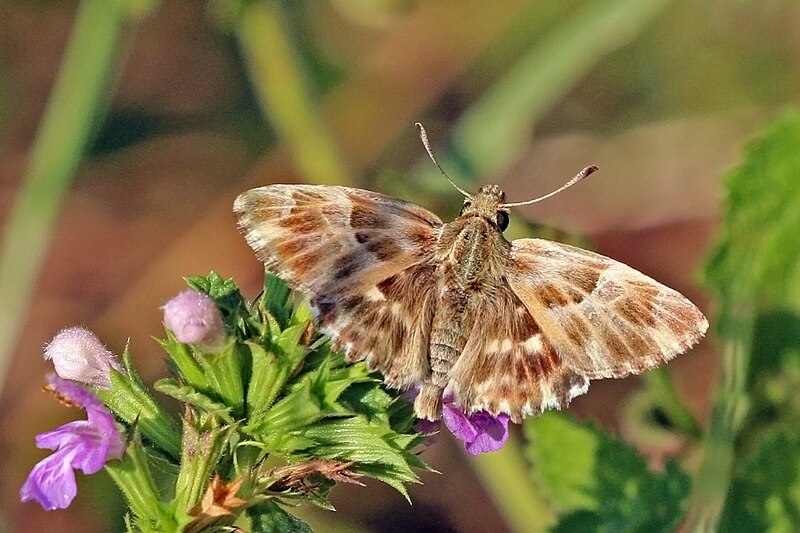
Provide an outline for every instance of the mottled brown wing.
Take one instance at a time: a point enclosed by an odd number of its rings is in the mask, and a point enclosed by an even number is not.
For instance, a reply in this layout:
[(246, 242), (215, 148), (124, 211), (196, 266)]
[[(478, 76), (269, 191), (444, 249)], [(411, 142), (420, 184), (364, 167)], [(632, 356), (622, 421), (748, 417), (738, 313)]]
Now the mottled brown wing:
[(469, 412), (484, 410), (494, 414), (508, 413), (513, 422), (519, 422), (525, 416), (538, 414), (547, 409), (566, 407), (572, 398), (588, 391), (588, 379), (563, 364), (561, 357), (522, 302), (505, 282), (501, 281), (492, 295), (484, 300), (476, 313), (478, 317), (464, 349), (452, 370), (447, 387), (454, 397), (456, 403)]
[(509, 285), (539, 326), (565, 366), (590, 379), (614, 377), (618, 378), (639, 373), (663, 363), (684, 352), (699, 340), (707, 330), (708, 322), (699, 309), (680, 293), (661, 284), (630, 267), (601, 255), (575, 247), (540, 239), (513, 240), (506, 273)]
[(239, 228), (259, 259), (292, 287), (306, 294), (317, 313), (321, 330), (332, 336), (335, 345), (346, 349), (350, 361), (366, 359), (370, 367), (382, 371), (388, 384), (402, 388), (428, 376), (427, 345), (436, 280), (432, 257), (442, 224), (438, 217), (417, 205), (369, 191), (344, 187), (299, 185), (272, 185), (247, 191), (236, 199), (234, 206)]

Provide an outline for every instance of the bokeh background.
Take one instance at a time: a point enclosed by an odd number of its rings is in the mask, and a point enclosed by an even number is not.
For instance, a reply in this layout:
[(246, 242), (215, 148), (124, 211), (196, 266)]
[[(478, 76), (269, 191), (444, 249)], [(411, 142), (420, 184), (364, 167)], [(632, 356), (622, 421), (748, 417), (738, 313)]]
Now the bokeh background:
[[(236, 230), (230, 207), (236, 195), (249, 187), (278, 182), (332, 183), (369, 188), (415, 201), (447, 219), (456, 213), (461, 201), (428, 160), (412, 124), (422, 120), (443, 166), (465, 189), (498, 182), (514, 202), (549, 192), (590, 163), (602, 170), (585, 182), (545, 202), (516, 210), (512, 236), (537, 234), (579, 240), (682, 291), (713, 317), (708, 298), (696, 282), (696, 273), (718, 228), (722, 191), (719, 175), (738, 160), (741, 144), (800, 94), (800, 4), (790, 0), (566, 0), (561, 2), (444, 0), (196, 1), (4, 1), (0, 3), (0, 214), (5, 234), (0, 339), (0, 531), (120, 531), (121, 500), (105, 476), (81, 477), (79, 497), (68, 510), (46, 513), (33, 503), (20, 504), (16, 493), (33, 464), (46, 454), (34, 447), (34, 436), (76, 416), (39, 391), (49, 367), (41, 358), (42, 346), (62, 327), (81, 323), (93, 330), (118, 354), (128, 341), (140, 371), (150, 382), (164, 375), (163, 355), (151, 337), (163, 334), (159, 306), (183, 287), (182, 276), (216, 271), (237, 281), (249, 297), (258, 293), (263, 270)], [(492, 496), (497, 471), (514, 463), (513, 448), (475, 459), (444, 435), (422, 457), (442, 474), (423, 474), (424, 485), (411, 487), (412, 507), (391, 489), (371, 481), (366, 488), (340, 487), (334, 492), (335, 515), (310, 510), (299, 513), (322, 531), (511, 531), (505, 503)], [(641, 448), (657, 469), (664, 456), (683, 453), (686, 443), (643, 428), (637, 415), (639, 377), (617, 382), (598, 382), (570, 409), (575, 417), (592, 419)], [(668, 366), (680, 396), (700, 422), (707, 421), (717, 368), (714, 335)], [(63, 78), (58, 100), (52, 97), (59, 72)], [(683, 456), (688, 469), (700, 459)], [(15, 220), (17, 240), (8, 241)]]

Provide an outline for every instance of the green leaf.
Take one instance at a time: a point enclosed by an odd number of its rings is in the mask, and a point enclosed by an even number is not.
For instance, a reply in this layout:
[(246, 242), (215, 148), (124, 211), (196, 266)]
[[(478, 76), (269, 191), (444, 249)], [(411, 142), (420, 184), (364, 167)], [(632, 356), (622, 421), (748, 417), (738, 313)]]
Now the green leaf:
[(425, 437), (417, 435), (401, 435), (392, 430), (385, 421), (361, 415), (348, 418), (326, 419), (306, 428), (303, 434), (317, 442), (313, 448), (298, 451), (295, 456), (299, 458), (308, 459), (319, 458), (355, 461), (352, 471), (375, 478), (391, 486), (408, 498), (404, 483), (419, 483), (419, 479), (412, 468), (428, 469), (411, 450), (424, 441)]
[(212, 270), (207, 276), (189, 276), (185, 278), (187, 285), (194, 290), (205, 293), (214, 299), (221, 299), (228, 298), (239, 292), (238, 285), (230, 278), (224, 279)]
[[(584, 425), (580, 425), (564, 416), (552, 414), (548, 412), (535, 419), (528, 419), (523, 426), (530, 442), (527, 451), (527, 456), (533, 466), (533, 473), (536, 481), (545, 487), (552, 501), (559, 509), (568, 510), (583, 508), (597, 508), (597, 501), (593, 494), (596, 490), (597, 479), (593, 475), (600, 439), (598, 430)], [(569, 468), (563, 468), (567, 457)]]
[(290, 393), (279, 400), (262, 416), (252, 417), (249, 423), (243, 428), (245, 432), (257, 438), (261, 437), (266, 442), (271, 442), (287, 433), (312, 423), (322, 418), (326, 414), (323, 408), (321, 398), (315, 391), (317, 383), (313, 376), (307, 376)]
[(192, 276), (184, 279), (191, 289), (204, 293), (213, 299), (222, 314), (226, 329), (230, 333), (236, 330), (251, 318), (246, 302), (237, 285), (231, 278), (222, 278), (216, 272), (212, 271), (206, 276)]
[(779, 428), (761, 440), (754, 454), (737, 468), (718, 529), (722, 531), (752, 531), (773, 532), (794, 531), (800, 523), (800, 438), (794, 428)]
[(307, 523), (285, 511), (275, 503), (271, 501), (267, 501), (251, 508), (247, 512), (251, 519), (251, 528), (254, 533), (313, 533), (312, 529)]
[(247, 397), (248, 415), (256, 418), (272, 405), (290, 376), (290, 368), (281, 362), (274, 352), (268, 350), (258, 343), (249, 341), (245, 343), (250, 352), (251, 360), (251, 373), (248, 385)]
[(645, 461), (634, 448), (588, 424), (580, 424), (561, 414), (549, 412), (540, 417), (528, 419), (523, 426), (530, 442), (526, 453), (533, 466), (534, 480), (541, 485), (556, 507), (564, 513), (554, 531), (673, 531), (682, 520), (689, 483), (688, 477), (674, 462), (668, 462), (664, 472), (659, 474), (650, 471)]
[(285, 328), (292, 313), (291, 301), (290, 300), (291, 293), (289, 288), (285, 282), (270, 272), (266, 272), (263, 292), (261, 296), (255, 303), (262, 314), (272, 316), (277, 322), (281, 328)]
[(206, 353), (195, 347), (191, 347), (195, 358), (201, 365), (211, 388), (225, 404), (231, 407), (235, 417), (243, 414), (244, 399), (243, 367), (246, 361), (243, 354), (245, 350), (239, 342), (229, 342), (219, 353)]
[(796, 308), (800, 289), (800, 210), (795, 207), (800, 204), (800, 111), (793, 110), (765, 128), (761, 136), (749, 144), (742, 164), (729, 172), (725, 178), (727, 193), (727, 205), (722, 237), (705, 267), (705, 276), (709, 285), (717, 291), (720, 302), (720, 323), (723, 333), (734, 332), (739, 324), (737, 312), (742, 305), (788, 305)]
[(187, 385), (182, 385), (177, 381), (171, 378), (165, 378), (155, 383), (154, 388), (158, 391), (186, 404), (191, 405), (204, 412), (210, 414), (227, 423), (233, 423), (233, 419), (230, 414), (230, 408), (224, 404), (213, 400), (204, 394)]

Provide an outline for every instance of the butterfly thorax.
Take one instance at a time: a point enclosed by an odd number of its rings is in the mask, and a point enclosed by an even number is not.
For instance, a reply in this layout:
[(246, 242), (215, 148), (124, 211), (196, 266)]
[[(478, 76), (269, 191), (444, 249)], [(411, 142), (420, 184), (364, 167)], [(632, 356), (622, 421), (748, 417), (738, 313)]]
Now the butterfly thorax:
[[(503, 236), (497, 221), (497, 213), (504, 194), (497, 188), (485, 188), (481, 192), (467, 200), (460, 216), (442, 228), (435, 255), (438, 265), (437, 295), (431, 330), (429, 358), (432, 385), (444, 389), (450, 379), (450, 372), (467, 343), (480, 314), (480, 305), (502, 278), (505, 264), (510, 252), (510, 244)], [(430, 412), (430, 417), (438, 417), (438, 413)], [(433, 410), (439, 407), (430, 406)]]

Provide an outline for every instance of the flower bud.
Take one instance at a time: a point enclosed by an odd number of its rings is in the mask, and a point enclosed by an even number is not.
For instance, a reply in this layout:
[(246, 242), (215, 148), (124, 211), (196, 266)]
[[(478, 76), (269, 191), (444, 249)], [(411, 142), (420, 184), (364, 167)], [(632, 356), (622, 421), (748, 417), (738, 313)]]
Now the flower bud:
[(109, 374), (111, 367), (122, 373), (122, 368), (113, 353), (106, 349), (94, 333), (82, 327), (72, 327), (60, 331), (46, 346), (44, 350), (44, 358), (52, 361), (57, 375), (62, 378), (75, 381), (104, 389), (109, 389), (111, 385)]
[(213, 299), (205, 294), (194, 291), (188, 290), (177, 295), (163, 306), (165, 327), (172, 331), (178, 341), (188, 344), (195, 344), (210, 350), (219, 349), (224, 342), (225, 332), (221, 314)]

